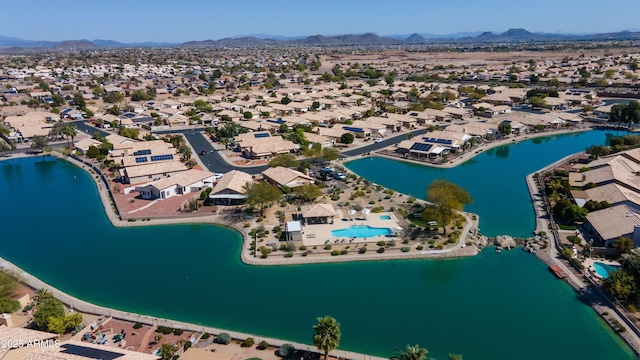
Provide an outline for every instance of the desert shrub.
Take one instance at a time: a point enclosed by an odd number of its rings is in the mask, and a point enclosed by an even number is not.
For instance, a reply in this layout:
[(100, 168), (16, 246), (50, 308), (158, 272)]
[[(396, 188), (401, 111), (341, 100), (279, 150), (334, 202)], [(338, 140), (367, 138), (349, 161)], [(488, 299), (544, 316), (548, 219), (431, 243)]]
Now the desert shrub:
[(292, 357), (295, 352), (295, 348), (291, 344), (287, 343), (285, 344), (284, 344), (276, 351), (276, 355), (283, 358), (288, 358)]
[(133, 329), (139, 329), (143, 327), (143, 325), (141, 323), (137, 322), (133, 325)]
[(581, 240), (578, 236), (572, 235), (571, 235), (566, 238), (573, 244), (578, 244), (582, 241)]
[(0, 313), (12, 313), (20, 309), (21, 305), (20, 305), (19, 301), (13, 299), (7, 296), (5, 297), (0, 297)]
[(268, 348), (269, 346), (269, 344), (264, 340), (259, 343), (258, 348), (260, 350), (264, 350)]
[(363, 254), (366, 253), (367, 249), (365, 247), (361, 247), (363, 248), (360, 248), (358, 252), (359, 254)]
[(388, 241), (387, 244), (388, 247), (392, 247), (396, 246), (396, 244), (395, 240), (390, 240), (392, 241)]
[(418, 250), (423, 250), (424, 248), (424, 247), (420, 245), (415, 248)]
[(285, 255), (286, 258), (290, 258), (293, 257), (293, 253), (291, 252), (287, 252)]
[(207, 332), (205, 332), (201, 337), (202, 340), (205, 340), (211, 337), (211, 334)]
[(410, 247), (402, 247), (401, 250), (403, 252), (408, 252), (410, 251)]
[(279, 225), (276, 225), (275, 227), (274, 225), (273, 232), (276, 233), (281, 231), (281, 227)]
[(156, 330), (156, 332), (166, 335), (172, 333), (173, 331), (173, 329), (169, 327), (163, 326), (158, 326)]
[(332, 256), (336, 256), (340, 255), (341, 251), (340, 253), (340, 250), (336, 250), (338, 249), (334, 250), (331, 253)]
[(232, 339), (231, 338), (230, 334), (226, 333), (227, 332), (223, 332), (219, 334), (218, 334), (216, 338), (216, 341), (217, 343), (226, 345), (230, 344)]
[(376, 244), (376, 245), (381, 247), (386, 245), (386, 242), (384, 241), (378, 241)]
[(333, 247), (329, 244), (328, 244), (324, 246), (324, 250), (331, 250), (332, 248)]
[(345, 249), (343, 250), (341, 250), (340, 253), (341, 255), (345, 255), (349, 252)]
[(175, 329), (173, 332), (174, 335), (178, 336), (182, 335), (184, 331), (181, 329)]
[(383, 253), (385, 252), (385, 248), (384, 247), (380, 247), (377, 249), (377, 253)]
[(304, 245), (303, 245), (299, 247), (299, 250), (302, 251), (306, 251), (307, 249), (308, 248)]
[(242, 344), (243, 347), (249, 347), (253, 346), (255, 342), (253, 338), (251, 337), (249, 337), (245, 339)]

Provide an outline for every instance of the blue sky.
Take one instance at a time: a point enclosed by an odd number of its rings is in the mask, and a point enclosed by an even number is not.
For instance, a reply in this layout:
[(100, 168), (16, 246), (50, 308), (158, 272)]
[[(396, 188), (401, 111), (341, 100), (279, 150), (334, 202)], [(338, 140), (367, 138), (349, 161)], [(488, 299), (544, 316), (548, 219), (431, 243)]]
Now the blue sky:
[(3, 1), (0, 11), (2, 22), (0, 35), (35, 40), (107, 39), (124, 42), (181, 42), (193, 40), (217, 39), (233, 36), (262, 33), (274, 35), (295, 36), (322, 34), (327, 35), (372, 32), (382, 35), (421, 33), (446, 34), (469, 31), (486, 31), (501, 32), (511, 28), (523, 28), (535, 32), (596, 33), (640, 29), (637, 19), (640, 9), (640, 0), (597, 1), (593, 0), (541, 0), (533, 1), (499, 0), (412, 0), (321, 0), (311, 1), (289, 0), (94, 0), (23, 0), (17, 1)]

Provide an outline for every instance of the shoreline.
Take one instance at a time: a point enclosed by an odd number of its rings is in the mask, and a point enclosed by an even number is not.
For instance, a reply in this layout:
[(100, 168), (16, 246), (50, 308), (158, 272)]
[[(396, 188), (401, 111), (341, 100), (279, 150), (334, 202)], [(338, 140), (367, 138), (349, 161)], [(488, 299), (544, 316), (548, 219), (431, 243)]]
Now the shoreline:
[[(535, 233), (537, 237), (540, 231), (544, 231), (549, 241), (548, 247), (544, 249), (538, 249), (532, 253), (543, 263), (548, 266), (559, 266), (568, 276), (565, 280), (578, 296), (595, 311), (597, 315), (611, 327), (612, 331), (618, 335), (633, 350), (636, 355), (640, 357), (640, 334), (635, 326), (610, 300), (598, 287), (595, 292), (591, 282), (588, 284), (582, 279), (574, 273), (574, 269), (567, 266), (566, 262), (559, 258), (558, 243), (554, 229), (550, 229), (551, 224), (547, 218), (546, 204), (538, 189), (534, 175), (545, 172), (565, 162), (580, 153), (576, 153), (567, 156), (544, 167), (533, 173), (526, 176), (526, 182), (533, 205), (536, 218), (536, 226)], [(609, 316), (620, 323), (631, 327), (631, 331), (626, 331), (622, 332), (616, 331), (611, 322), (604, 316)]]
[[(472, 149), (442, 164), (421, 161), (409, 158), (399, 157), (393, 156), (377, 151), (362, 155), (349, 157), (339, 161), (344, 168), (344, 164), (355, 160), (372, 156), (376, 156), (404, 162), (437, 168), (453, 168), (464, 163), (485, 152), (500, 146), (515, 144), (528, 140), (544, 137), (589, 131), (594, 131), (593, 127), (582, 127), (569, 129), (555, 130), (544, 132), (529, 133), (525, 135), (512, 137), (486, 143)], [(390, 150), (394, 147), (388, 147), (381, 150)]]

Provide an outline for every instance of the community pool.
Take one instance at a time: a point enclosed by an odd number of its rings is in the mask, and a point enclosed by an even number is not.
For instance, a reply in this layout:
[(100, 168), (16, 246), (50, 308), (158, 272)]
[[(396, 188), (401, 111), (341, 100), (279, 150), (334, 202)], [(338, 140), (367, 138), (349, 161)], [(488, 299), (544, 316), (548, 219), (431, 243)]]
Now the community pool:
[(389, 215), (380, 215), (380, 220), (391, 220), (391, 216)]
[(608, 278), (610, 273), (619, 269), (619, 266), (616, 266), (603, 263), (599, 262), (593, 262), (593, 267), (595, 271), (600, 277), (604, 278)]
[(389, 228), (380, 228), (372, 227), (365, 225), (358, 225), (356, 226), (352, 226), (346, 229), (332, 230), (331, 235), (335, 237), (346, 237), (365, 238), (377, 236), (382, 235), (388, 235), (394, 232)]

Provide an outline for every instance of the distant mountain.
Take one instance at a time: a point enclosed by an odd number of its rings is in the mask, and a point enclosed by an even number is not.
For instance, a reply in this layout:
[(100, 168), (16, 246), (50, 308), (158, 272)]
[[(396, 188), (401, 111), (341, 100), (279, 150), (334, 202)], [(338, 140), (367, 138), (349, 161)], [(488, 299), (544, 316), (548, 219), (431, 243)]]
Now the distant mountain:
[(71, 40), (67, 41), (63, 41), (55, 45), (54, 49), (60, 50), (73, 49), (83, 50), (90, 49), (96, 49), (100, 48), (90, 41), (86, 40)]
[(427, 39), (421, 35), (417, 33), (415, 33), (411, 35), (404, 39), (405, 42), (410, 43), (423, 43), (427, 41)]
[(102, 48), (113, 48), (126, 47), (129, 45), (127, 44), (115, 41), (109, 40), (96, 39), (91, 42), (94, 44)]
[(533, 33), (521, 28), (513, 28), (502, 33), (484, 32), (462, 32), (444, 35), (440, 35), (425, 33), (418, 33), (403, 35), (380, 36), (373, 33), (333, 35), (317, 35), (301, 37), (291, 37), (263, 34), (256, 34), (251, 36), (233, 37), (215, 40), (191, 41), (179, 44), (150, 42), (126, 43), (110, 40), (97, 39), (93, 41), (83, 40), (74, 40), (58, 42), (54, 41), (39, 41), (27, 40), (11, 37), (0, 36), (0, 48), (5, 53), (37, 51), (44, 49), (85, 49), (139, 47), (171, 47), (175, 46), (181, 48), (232, 47), (258, 47), (294, 45), (303, 46), (377, 45), (408, 44), (441, 44), (454, 42), (459, 43), (490, 43), (495, 42), (500, 43), (586, 40), (584, 41), (609, 40), (640, 39), (640, 31), (626, 31), (598, 34), (586, 34)]
[(287, 43), (278, 40), (268, 39), (261, 39), (253, 37), (244, 37), (242, 38), (226, 38), (218, 40), (191, 41), (177, 45), (177, 47), (184, 48), (195, 48), (218, 47), (247, 47), (268, 46), (281, 45)]

